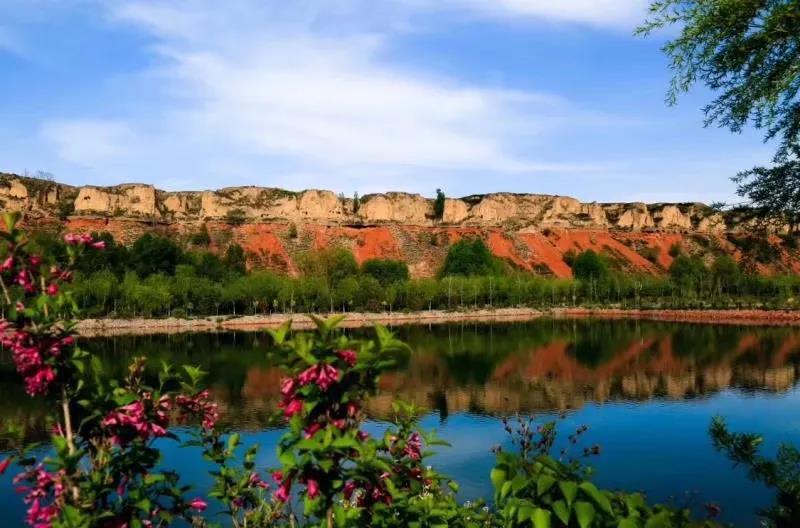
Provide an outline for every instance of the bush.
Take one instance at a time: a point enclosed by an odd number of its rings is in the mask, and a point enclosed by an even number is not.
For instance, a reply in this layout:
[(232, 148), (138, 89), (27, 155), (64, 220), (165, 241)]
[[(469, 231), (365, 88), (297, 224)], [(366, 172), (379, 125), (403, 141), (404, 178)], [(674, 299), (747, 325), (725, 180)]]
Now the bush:
[(383, 287), (393, 283), (407, 281), (409, 278), (409, 272), (408, 265), (404, 261), (389, 259), (368, 259), (361, 265), (361, 273), (374, 277)]
[(495, 258), (481, 239), (463, 239), (457, 242), (450, 247), (440, 274), (444, 276), (460, 275), (465, 276), (484, 276), (501, 274), (503, 267), (499, 260)]
[(239, 208), (235, 208), (230, 210), (226, 214), (225, 219), (227, 223), (233, 226), (239, 226), (244, 224), (246, 220), (246, 213), (243, 209)]
[(602, 257), (592, 250), (587, 250), (577, 255), (573, 261), (572, 270), (576, 279), (584, 281), (603, 281), (607, 279), (609, 275), (609, 268), (607, 263)]
[(148, 232), (135, 241), (131, 249), (131, 260), (133, 268), (141, 278), (154, 274), (159, 273), (170, 275), (174, 274), (175, 268), (182, 258), (182, 251), (172, 240), (149, 233)]

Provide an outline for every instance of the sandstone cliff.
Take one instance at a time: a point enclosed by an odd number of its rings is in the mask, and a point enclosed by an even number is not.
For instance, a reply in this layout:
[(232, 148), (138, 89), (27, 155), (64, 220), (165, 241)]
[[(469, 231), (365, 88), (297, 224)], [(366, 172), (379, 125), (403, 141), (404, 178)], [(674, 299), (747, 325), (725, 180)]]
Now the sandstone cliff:
[[(748, 258), (735, 243), (747, 227), (703, 204), (588, 203), (564, 196), (500, 193), (446, 199), (442, 219), (434, 217), (434, 201), (417, 194), (393, 192), (363, 196), (357, 208), (352, 200), (324, 190), (289, 191), (262, 187), (232, 187), (211, 191), (166, 192), (146, 184), (127, 184), (110, 187), (76, 187), (10, 174), (0, 174), (0, 209), (23, 211), (27, 223), (65, 223), (70, 229), (111, 232), (122, 242), (130, 242), (148, 230), (158, 230), (170, 236), (187, 237), (204, 225), (211, 235), (211, 250), (222, 250), (233, 241), (245, 247), (251, 264), (295, 274), (294, 259), (300, 252), (337, 245), (351, 249), (359, 261), (378, 256), (408, 260), (413, 276), (434, 275), (450, 244), (465, 236), (481, 236), (493, 252), (519, 269), (562, 277), (572, 276), (564, 257), (569, 253), (591, 249), (609, 254), (622, 268), (651, 273), (663, 272), (672, 261), (670, 248), (677, 245), (688, 251), (729, 254), (740, 260)], [(800, 271), (800, 261), (789, 248), (777, 248), (775, 263), (751, 262), (760, 271)]]

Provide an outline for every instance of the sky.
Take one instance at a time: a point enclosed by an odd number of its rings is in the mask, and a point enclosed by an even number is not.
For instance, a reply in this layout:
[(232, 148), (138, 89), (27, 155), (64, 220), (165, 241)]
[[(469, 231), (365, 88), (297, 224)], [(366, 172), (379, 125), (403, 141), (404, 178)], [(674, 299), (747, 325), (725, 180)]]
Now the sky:
[(661, 49), (670, 32), (643, 39), (632, 34), (646, 14), (647, 0), (203, 0), (1, 0), (0, 19), (0, 171), (23, 173), (49, 172), (59, 181), (76, 185), (112, 185), (129, 182), (149, 183), (166, 190), (195, 190), (250, 185), (293, 189), (322, 188), (351, 195), (394, 190), (433, 195), (438, 187), (451, 197), (500, 191), (570, 195), (586, 201), (733, 201), (733, 174), (771, 160), (773, 149), (754, 130), (735, 135), (724, 129), (703, 126), (702, 108), (714, 95), (699, 86), (670, 108), (664, 101), (671, 72)]

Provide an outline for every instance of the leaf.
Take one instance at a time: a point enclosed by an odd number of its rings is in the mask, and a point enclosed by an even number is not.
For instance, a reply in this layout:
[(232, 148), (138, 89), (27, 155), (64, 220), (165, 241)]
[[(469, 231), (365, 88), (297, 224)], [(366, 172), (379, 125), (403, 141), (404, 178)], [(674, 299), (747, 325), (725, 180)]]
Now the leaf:
[(616, 528), (639, 528), (640, 524), (636, 518), (627, 518), (621, 520)]
[(550, 528), (551, 524), (551, 513), (546, 510), (541, 508), (537, 508), (534, 512), (532, 517), (534, 528)]
[(612, 514), (612, 510), (610, 502), (607, 496), (597, 489), (595, 485), (589, 482), (584, 482), (579, 485), (579, 488), (591, 498), (592, 498), (597, 505), (604, 511), (609, 514)]
[(541, 496), (546, 492), (556, 483), (556, 479), (548, 475), (542, 475), (537, 482), (537, 496)]
[(291, 329), (292, 321), (293, 320), (289, 319), (286, 321), (275, 330), (269, 329), (265, 329), (269, 336), (273, 339), (275, 345), (282, 345), (285, 341), (286, 337)]
[(672, 524), (670, 521), (670, 515), (668, 511), (663, 511), (651, 517), (645, 524), (645, 528), (671, 528)]
[(562, 494), (566, 500), (567, 504), (571, 506), (577, 494), (578, 486), (574, 482), (568, 481), (560, 481), (558, 484)]
[(558, 518), (564, 525), (568, 525), (571, 512), (565, 501), (561, 500), (557, 500), (552, 505), (552, 509)]
[(507, 472), (504, 468), (496, 467), (491, 470), (490, 475), (490, 479), (494, 488), (499, 491), (500, 488), (507, 478)]
[(574, 509), (580, 528), (585, 528), (590, 526), (595, 517), (595, 509), (590, 503), (579, 501), (574, 504)]

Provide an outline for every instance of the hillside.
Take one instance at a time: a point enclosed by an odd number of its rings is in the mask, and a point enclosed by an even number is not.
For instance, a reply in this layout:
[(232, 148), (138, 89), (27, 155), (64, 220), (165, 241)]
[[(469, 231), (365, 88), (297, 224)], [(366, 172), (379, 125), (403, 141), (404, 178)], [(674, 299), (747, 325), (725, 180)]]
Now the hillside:
[(26, 224), (32, 227), (59, 227), (79, 231), (109, 231), (121, 242), (130, 243), (147, 230), (186, 240), (205, 226), (210, 236), (212, 250), (221, 251), (234, 241), (246, 250), (250, 267), (265, 267), (295, 275), (297, 255), (305, 251), (335, 246), (350, 248), (359, 262), (376, 257), (406, 259), (414, 277), (435, 275), (450, 245), (463, 237), (481, 237), (495, 254), (519, 269), (556, 277), (570, 277), (569, 255), (588, 249), (606, 253), (623, 270), (662, 274), (672, 261), (670, 248), (677, 245), (685, 252), (709, 257), (727, 253), (760, 273), (800, 272), (800, 256), (793, 245), (773, 235), (765, 239), (752, 238), (750, 226), (737, 221), (733, 213), (721, 213), (701, 203), (584, 203), (568, 196), (498, 193), (446, 200), (442, 219), (435, 219), (433, 201), (417, 194), (391, 192), (363, 196), (356, 211), (352, 200), (324, 190), (289, 191), (262, 187), (231, 187), (213, 191), (166, 192), (146, 184), (127, 184), (110, 187), (74, 186), (11, 174), (0, 174), (0, 208), (23, 211)]

